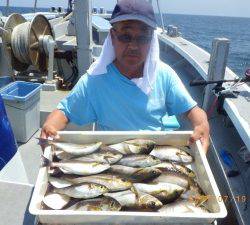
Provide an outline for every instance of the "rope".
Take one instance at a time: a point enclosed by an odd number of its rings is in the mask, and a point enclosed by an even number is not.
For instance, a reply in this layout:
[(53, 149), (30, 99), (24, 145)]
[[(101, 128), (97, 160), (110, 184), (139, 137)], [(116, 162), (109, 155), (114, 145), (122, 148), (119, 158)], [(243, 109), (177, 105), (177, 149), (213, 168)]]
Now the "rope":
[(21, 62), (27, 64), (32, 64), (31, 61), (29, 54), (29, 46), (30, 22), (26, 22), (14, 27), (11, 37), (11, 44), (14, 56)]
[(165, 32), (165, 28), (163, 20), (162, 13), (160, 8), (159, 1), (157, 0), (157, 5), (160, 16), (161, 20), (161, 24), (163, 33)]

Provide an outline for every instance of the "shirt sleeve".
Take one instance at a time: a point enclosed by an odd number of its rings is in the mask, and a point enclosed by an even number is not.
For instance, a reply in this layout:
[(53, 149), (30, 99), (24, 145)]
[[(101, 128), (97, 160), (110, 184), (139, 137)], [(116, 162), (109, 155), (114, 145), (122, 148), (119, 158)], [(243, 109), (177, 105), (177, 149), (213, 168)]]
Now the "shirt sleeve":
[(166, 97), (166, 106), (168, 113), (169, 116), (182, 114), (190, 110), (198, 104), (192, 99), (192, 98), (180, 79), (176, 73), (173, 69), (169, 68), (169, 80), (167, 92)]
[(89, 97), (87, 91), (87, 75), (83, 75), (81, 78), (72, 90), (71, 93), (58, 104), (57, 109), (61, 110), (65, 115), (67, 117), (69, 121), (78, 125), (88, 125), (86, 124), (92, 123), (96, 121), (96, 114), (92, 105)]

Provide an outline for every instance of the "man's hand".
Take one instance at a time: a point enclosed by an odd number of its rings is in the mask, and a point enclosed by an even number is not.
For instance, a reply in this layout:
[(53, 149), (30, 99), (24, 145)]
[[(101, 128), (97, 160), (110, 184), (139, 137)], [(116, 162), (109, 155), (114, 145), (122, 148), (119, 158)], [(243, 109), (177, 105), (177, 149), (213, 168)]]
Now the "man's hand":
[(199, 107), (195, 107), (186, 113), (188, 118), (191, 122), (193, 126), (194, 130), (194, 131), (189, 140), (189, 144), (191, 144), (195, 142), (196, 140), (200, 140), (204, 149), (205, 153), (207, 153), (209, 145), (209, 124), (208, 122), (206, 113), (201, 109)]
[(46, 139), (49, 137), (55, 138), (55, 139), (59, 138), (59, 135), (56, 133), (60, 130), (64, 129), (66, 126), (68, 122), (68, 120), (67, 118), (62, 111), (58, 110), (54, 110), (54, 111), (50, 113), (45, 122), (43, 126), (41, 131), (40, 138)]
[(59, 135), (57, 133), (58, 130), (52, 125), (48, 124), (45, 123), (42, 128), (40, 136), (40, 138), (47, 139), (50, 137), (54, 139), (59, 139)]
[(206, 124), (200, 124), (202, 125), (198, 125), (194, 127), (194, 131), (189, 140), (189, 144), (191, 144), (195, 142), (196, 140), (200, 140), (202, 144), (203, 148), (205, 151), (205, 153), (207, 153), (209, 145), (209, 126)]

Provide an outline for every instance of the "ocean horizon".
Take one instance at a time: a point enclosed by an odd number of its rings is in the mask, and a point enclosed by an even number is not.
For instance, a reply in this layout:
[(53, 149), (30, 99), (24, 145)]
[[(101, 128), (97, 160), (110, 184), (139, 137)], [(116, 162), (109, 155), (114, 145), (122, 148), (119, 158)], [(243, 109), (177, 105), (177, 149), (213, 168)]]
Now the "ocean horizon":
[[(163, 14), (163, 17), (165, 28), (169, 25), (176, 25), (181, 33), (182, 37), (202, 48), (209, 53), (211, 53), (212, 42), (214, 38), (222, 37), (230, 39), (230, 47), (228, 59), (227, 66), (236, 73), (240, 77), (244, 76), (244, 73), (247, 68), (250, 68), (250, 17), (236, 17), (222, 16), (200, 15), (171, 14), (170, 14)], [(33, 7), (9, 7), (9, 14), (16, 12), (17, 13), (29, 13), (33, 12)], [(5, 16), (6, 12), (6, 6), (0, 6), (0, 10)], [(36, 11), (49, 11), (51, 8), (37, 8)], [(157, 15), (157, 20), (160, 27), (161, 25), (159, 15)]]

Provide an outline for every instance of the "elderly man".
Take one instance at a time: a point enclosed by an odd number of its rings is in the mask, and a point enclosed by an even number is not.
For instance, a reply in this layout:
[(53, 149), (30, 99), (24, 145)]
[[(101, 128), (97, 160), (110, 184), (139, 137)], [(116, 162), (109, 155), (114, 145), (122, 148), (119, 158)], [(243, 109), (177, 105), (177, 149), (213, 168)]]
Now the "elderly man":
[(185, 114), (192, 124), (194, 129), (190, 142), (200, 139), (206, 151), (209, 144), (209, 126), (205, 112), (197, 106), (196, 102), (191, 97), (175, 72), (167, 65), (160, 61), (159, 56), (159, 45), (157, 35), (155, 31), (156, 27), (156, 22), (154, 12), (151, 4), (143, 0), (120, 0), (115, 7), (110, 22), (112, 27), (108, 36), (105, 41), (102, 52), (99, 58), (95, 63), (91, 65), (86, 75), (81, 78), (72, 91), (58, 106), (56, 110), (49, 115), (42, 129), (41, 137), (56, 136), (58, 131), (64, 129), (68, 122), (72, 122), (79, 125), (89, 124), (95, 122), (100, 130), (164, 130), (162, 119), (164, 115), (176, 115)]

